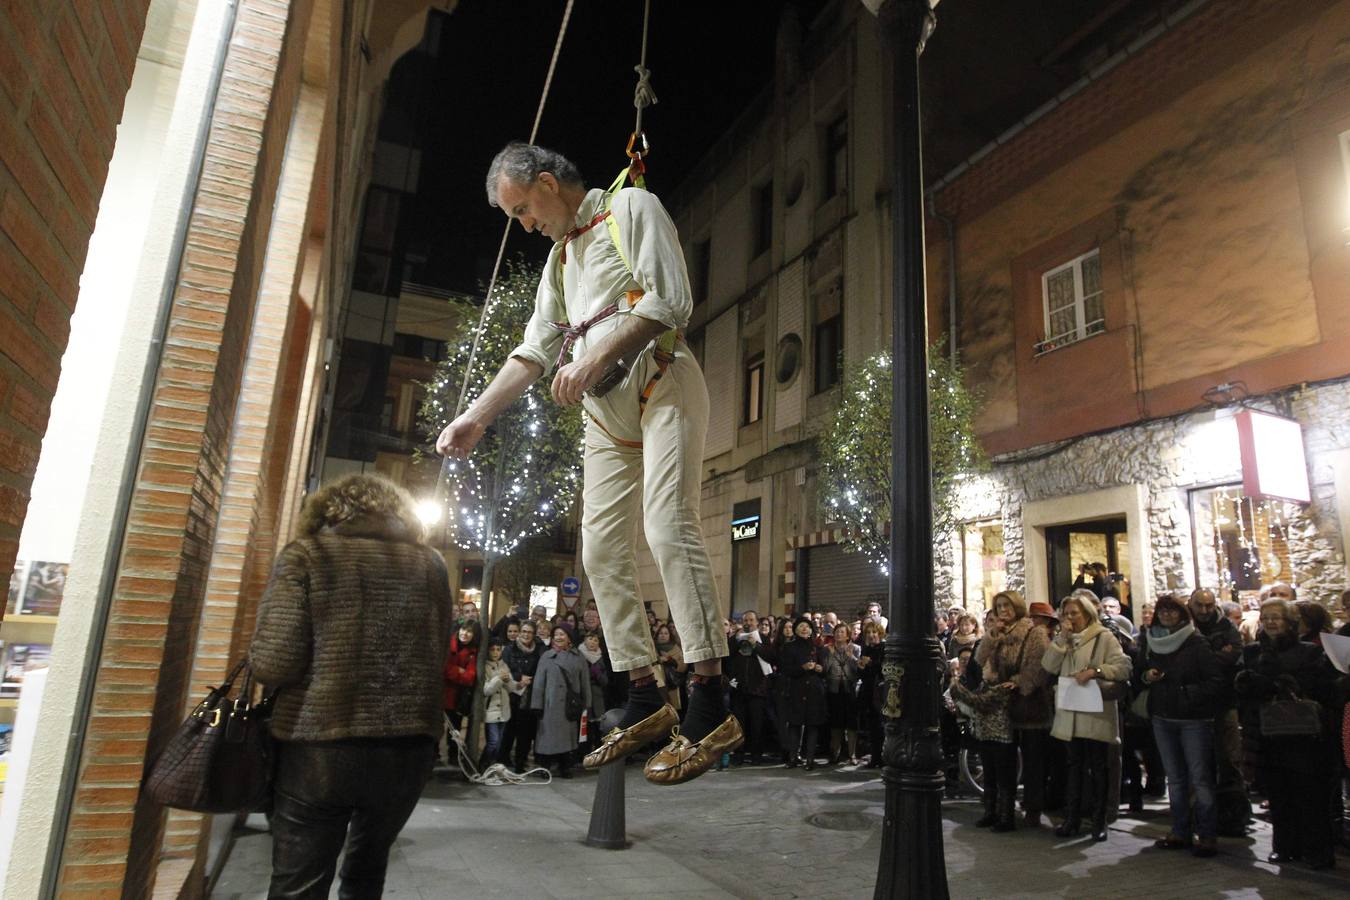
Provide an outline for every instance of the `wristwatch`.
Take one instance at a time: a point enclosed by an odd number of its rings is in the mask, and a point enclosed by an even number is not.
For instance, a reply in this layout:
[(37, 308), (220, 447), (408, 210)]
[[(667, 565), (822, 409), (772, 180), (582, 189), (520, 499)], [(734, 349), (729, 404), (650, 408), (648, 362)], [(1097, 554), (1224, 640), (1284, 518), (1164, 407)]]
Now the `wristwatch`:
[(1099, 678), (1103, 678), (1103, 670), (1099, 667), (1094, 667), (1094, 671), (1095, 677)]

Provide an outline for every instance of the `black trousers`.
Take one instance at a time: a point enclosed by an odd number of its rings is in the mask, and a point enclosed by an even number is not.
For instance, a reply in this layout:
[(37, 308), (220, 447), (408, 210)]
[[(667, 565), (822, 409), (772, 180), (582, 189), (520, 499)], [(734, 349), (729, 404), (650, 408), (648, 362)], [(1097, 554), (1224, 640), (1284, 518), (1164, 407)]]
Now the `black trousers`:
[(1327, 804), (1336, 787), (1335, 772), (1309, 771), (1278, 767), (1263, 767), (1262, 773), (1269, 803), (1272, 828), (1272, 848), (1274, 852), (1298, 857), (1309, 863), (1325, 862), (1333, 858), (1333, 830)]
[[(1046, 785), (1045, 779), (1047, 747), (1050, 742), (1048, 729), (1026, 729), (1016, 729), (1015, 736), (1016, 742), (1021, 751), (1023, 798), (1022, 806), (1027, 815), (1034, 817), (1044, 813)], [(1015, 767), (1017, 761), (1015, 755), (1012, 763)]]
[(538, 712), (522, 705), (516, 695), (510, 697), (511, 707), (511, 717), (507, 724), (500, 755), (503, 760), (511, 759), (515, 769), (519, 771), (524, 769), (526, 760), (536, 736), (538, 725)]
[(814, 760), (817, 747), (819, 726), (811, 725), (788, 725), (787, 729), (789, 745), (785, 752), (789, 761), (800, 761), (804, 763), (810, 763)]
[(365, 900), (382, 896), (390, 849), (413, 810), (431, 770), (437, 751), (436, 742), (427, 736), (406, 738), (349, 740), (325, 742), (280, 742), (272, 819), (273, 855), (269, 900), (323, 900), (328, 897), (338, 858), (346, 846), (339, 896), (343, 900)]
[(767, 701), (766, 697), (749, 694), (743, 691), (734, 691), (732, 699), (732, 711), (741, 724), (746, 736), (743, 751), (753, 758), (758, 759), (763, 753), (763, 738)]
[(1106, 819), (1108, 799), (1108, 743), (1084, 738), (1074, 738), (1068, 743), (1065, 815), (1070, 822), (1078, 823), (1086, 811), (1091, 810), (1095, 824), (1102, 825)]

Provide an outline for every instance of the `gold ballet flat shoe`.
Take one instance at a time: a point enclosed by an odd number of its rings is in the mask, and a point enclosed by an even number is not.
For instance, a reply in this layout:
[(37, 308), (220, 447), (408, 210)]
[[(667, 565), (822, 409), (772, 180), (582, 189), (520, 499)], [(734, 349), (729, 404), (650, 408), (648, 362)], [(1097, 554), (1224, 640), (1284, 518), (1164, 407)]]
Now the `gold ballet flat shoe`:
[(729, 715), (722, 723), (700, 741), (694, 742), (675, 731), (669, 744), (648, 760), (644, 768), (644, 774), (648, 781), (657, 784), (672, 785), (686, 782), (701, 775), (715, 764), (724, 753), (733, 751), (743, 744), (744, 736), (740, 723), (734, 715)]
[(629, 728), (615, 728), (605, 735), (599, 747), (584, 758), (583, 765), (585, 769), (597, 769), (608, 763), (625, 758), (646, 744), (664, 737), (678, 727), (679, 717), (675, 709), (666, 703), (662, 708)]

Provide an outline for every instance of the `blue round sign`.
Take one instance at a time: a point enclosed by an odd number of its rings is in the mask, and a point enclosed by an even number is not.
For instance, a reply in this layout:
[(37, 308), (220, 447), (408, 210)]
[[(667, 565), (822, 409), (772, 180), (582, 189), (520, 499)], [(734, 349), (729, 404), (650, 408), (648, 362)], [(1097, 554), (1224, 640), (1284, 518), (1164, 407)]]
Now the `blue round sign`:
[(580, 584), (579, 579), (572, 577), (568, 577), (563, 579), (561, 583), (562, 591), (565, 595), (575, 595), (579, 594), (580, 588)]

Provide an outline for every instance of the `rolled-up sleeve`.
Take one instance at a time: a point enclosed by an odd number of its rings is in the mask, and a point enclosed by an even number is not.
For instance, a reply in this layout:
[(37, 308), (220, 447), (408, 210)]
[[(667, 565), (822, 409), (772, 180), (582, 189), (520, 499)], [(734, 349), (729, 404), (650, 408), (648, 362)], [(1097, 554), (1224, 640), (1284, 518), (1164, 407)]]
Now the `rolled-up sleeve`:
[(686, 265), (673, 221), (658, 199), (645, 190), (629, 188), (619, 191), (610, 206), (619, 227), (624, 251), (635, 279), (644, 292), (642, 299), (632, 310), (634, 314), (661, 322), (673, 329), (685, 328), (692, 313), (692, 299)]
[(556, 246), (547, 260), (536, 293), (534, 311), (526, 327), (521, 343), (508, 354), (540, 365), (545, 377), (553, 372), (563, 337), (562, 333), (552, 327), (551, 323), (569, 321), (562, 293), (559, 260), (559, 251)]

